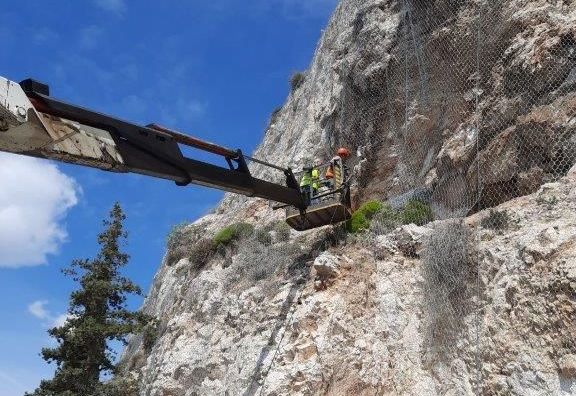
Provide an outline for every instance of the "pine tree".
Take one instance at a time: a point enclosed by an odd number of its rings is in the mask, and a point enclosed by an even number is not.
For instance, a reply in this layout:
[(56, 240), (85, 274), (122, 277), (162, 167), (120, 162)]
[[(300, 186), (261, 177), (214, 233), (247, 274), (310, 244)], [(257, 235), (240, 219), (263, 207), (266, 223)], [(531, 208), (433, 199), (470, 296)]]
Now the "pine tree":
[(56, 363), (57, 368), (53, 379), (42, 381), (38, 389), (28, 396), (90, 396), (110, 393), (106, 390), (106, 384), (101, 382), (102, 375), (117, 373), (114, 361), (114, 354), (107, 342), (116, 340), (126, 344), (128, 335), (140, 332), (151, 318), (139, 312), (132, 312), (126, 308), (126, 299), (129, 294), (143, 295), (141, 289), (131, 281), (120, 274), (120, 269), (128, 264), (129, 256), (120, 250), (127, 237), (123, 224), (125, 216), (120, 206), (117, 202), (110, 212), (109, 218), (103, 222), (105, 229), (98, 237), (101, 252), (92, 260), (73, 260), (71, 267), (62, 271), (81, 286), (71, 294), (67, 320), (64, 325), (50, 329), (48, 333), (57, 340), (58, 346), (54, 348), (44, 348), (41, 354), (44, 360)]

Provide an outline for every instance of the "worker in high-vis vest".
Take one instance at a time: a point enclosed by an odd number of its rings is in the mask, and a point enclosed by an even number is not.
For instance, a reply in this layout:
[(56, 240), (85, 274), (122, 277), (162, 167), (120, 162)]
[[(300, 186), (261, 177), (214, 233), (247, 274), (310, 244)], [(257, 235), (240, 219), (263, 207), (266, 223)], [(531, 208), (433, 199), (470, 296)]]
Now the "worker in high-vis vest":
[(336, 190), (342, 186), (342, 184), (346, 178), (346, 168), (344, 162), (350, 155), (350, 151), (345, 148), (341, 148), (337, 150), (337, 155), (333, 157), (327, 170), (325, 175), (326, 179), (332, 180), (332, 186), (333, 190)]
[(317, 203), (317, 199), (314, 199), (318, 194), (320, 186), (320, 168), (322, 164), (322, 160), (318, 158), (317, 157), (314, 161), (314, 167), (312, 168), (311, 175), (312, 200), (312, 203)]
[(300, 189), (305, 201), (306, 205), (310, 205), (312, 194), (312, 175), (313, 167), (304, 167), (302, 175), (300, 181)]
[(320, 171), (318, 167), (321, 165), (321, 160), (315, 159), (313, 167), (305, 167), (302, 174), (300, 181), (300, 188), (305, 200), (308, 205), (311, 203), (315, 203), (315, 199), (313, 202), (313, 197), (318, 194), (318, 190), (320, 186)]

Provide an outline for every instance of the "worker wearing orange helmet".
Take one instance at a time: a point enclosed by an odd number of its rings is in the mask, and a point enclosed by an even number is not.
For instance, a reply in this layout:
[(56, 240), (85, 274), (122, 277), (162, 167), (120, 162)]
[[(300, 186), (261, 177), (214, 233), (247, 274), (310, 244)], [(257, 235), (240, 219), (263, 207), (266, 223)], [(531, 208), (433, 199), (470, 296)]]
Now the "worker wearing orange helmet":
[(345, 165), (345, 160), (350, 157), (350, 153), (348, 149), (342, 147), (337, 150), (337, 155), (333, 157), (327, 170), (325, 175), (326, 179), (332, 179), (332, 186), (334, 190), (338, 189), (346, 179), (347, 175), (347, 168)]

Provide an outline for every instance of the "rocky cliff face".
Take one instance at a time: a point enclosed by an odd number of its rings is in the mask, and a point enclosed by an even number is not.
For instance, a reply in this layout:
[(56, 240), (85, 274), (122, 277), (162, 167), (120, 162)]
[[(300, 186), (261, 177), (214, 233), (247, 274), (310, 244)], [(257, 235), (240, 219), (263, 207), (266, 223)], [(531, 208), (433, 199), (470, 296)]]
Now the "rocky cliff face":
[[(161, 319), (157, 331), (133, 339), (123, 358), (128, 372), (138, 378), (142, 395), (183, 395), (387, 394), (440, 395), (451, 394), (576, 395), (576, 319), (576, 174), (566, 175), (576, 161), (576, 3), (571, 1), (521, 0), (490, 1), (342, 0), (322, 37), (303, 85), (293, 91), (282, 110), (274, 116), (255, 157), (297, 168), (316, 156), (327, 158), (342, 144), (361, 154), (353, 158), (355, 203), (374, 198), (399, 206), (414, 195), (432, 205), (437, 220), (424, 226), (377, 227), (360, 236), (346, 236), (331, 227), (300, 234), (279, 227), (280, 213), (272, 213), (266, 202), (228, 195), (216, 211), (187, 228), (178, 241), (161, 266), (143, 309)], [(256, 234), (211, 254), (201, 249), (202, 242), (227, 225), (240, 221), (255, 224)], [(262, 167), (253, 167), (256, 176), (280, 181), (280, 176)]]

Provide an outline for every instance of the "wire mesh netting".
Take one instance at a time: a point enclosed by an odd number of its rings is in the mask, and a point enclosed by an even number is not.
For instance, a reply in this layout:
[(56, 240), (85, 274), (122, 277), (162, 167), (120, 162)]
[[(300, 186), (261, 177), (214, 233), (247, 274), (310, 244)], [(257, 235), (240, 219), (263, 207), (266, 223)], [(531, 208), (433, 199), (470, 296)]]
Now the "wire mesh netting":
[[(482, 384), (483, 348), (487, 347), (484, 287), (481, 271), (486, 264), (478, 254), (484, 244), (477, 230), (471, 233), (465, 223), (466, 217), (516, 198), (534, 193), (544, 184), (562, 179), (576, 162), (576, 6), (570, 1), (402, 0), (397, 2), (343, 1), (336, 12), (336, 19), (351, 16), (352, 44), (348, 54), (351, 63), (342, 62), (340, 77), (343, 82), (342, 94), (331, 149), (343, 145), (362, 152), (364, 159), (356, 168), (358, 202), (368, 197), (380, 197), (394, 208), (402, 208), (415, 199), (430, 206), (438, 223), (424, 243), (422, 254), (423, 303), (428, 345), (434, 356), (456, 354), (464, 349), (476, 356), (469, 364), (469, 371), (476, 371), (475, 394), (490, 393)], [(385, 216), (372, 224), (373, 234), (383, 234), (391, 230), (390, 216)], [(509, 220), (504, 212), (493, 211), (488, 220), (490, 227), (497, 228)]]
[[(338, 147), (344, 146), (357, 154), (348, 163), (354, 182), (355, 207), (373, 197), (382, 203), (360, 241), (371, 249), (402, 224), (425, 225), (420, 246), (401, 247), (406, 258), (418, 260), (418, 281), (395, 287), (417, 289), (421, 340), (411, 339), (415, 345), (395, 344), (418, 350), (420, 361), (411, 361), (407, 367), (424, 366), (439, 384), (435, 394), (523, 394), (488, 387), (485, 377), (488, 371), (506, 377), (516, 369), (513, 353), (507, 359), (493, 356), (507, 350), (497, 348), (493, 339), (499, 323), (515, 321), (519, 310), (535, 310), (525, 301), (514, 309), (487, 312), (493, 302), (486, 291), (489, 282), (516, 268), (504, 258), (482, 253), (491, 240), (482, 238), (505, 238), (511, 214), (495, 209), (474, 224), (469, 216), (538, 191), (543, 184), (560, 180), (576, 162), (576, 3), (570, 1), (516, 0), (341, 0), (318, 48), (315, 60), (298, 92), (292, 94), (284, 110), (279, 112), (281, 131), (271, 126), (257, 157), (277, 164), (276, 155), (299, 171), (317, 158), (323, 163), (333, 157)], [(173, 261), (185, 256), (204, 266), (207, 257), (222, 261), (226, 290), (232, 291), (268, 280), (272, 292), (279, 287), (274, 276), (286, 269), (287, 279), (310, 274), (305, 264), (341, 237), (321, 238), (314, 244), (279, 221), (255, 230), (243, 223), (221, 229), (215, 240), (189, 243), (194, 249), (177, 253)], [(262, 350), (247, 394), (267, 393), (270, 388), (257, 382), (277, 367), (276, 354), (283, 344), (283, 334), (290, 334), (291, 317), (304, 286), (295, 281), (270, 341)], [(250, 165), (256, 176), (281, 183), (285, 178), (281, 171)], [(524, 321), (521, 328), (510, 329), (510, 336), (542, 334), (542, 326)], [(576, 353), (576, 343), (562, 330), (558, 342), (567, 352)], [(271, 212), (253, 210), (249, 215), (263, 224)], [(544, 321), (559, 308), (547, 307), (548, 311), (533, 314)], [(493, 298), (514, 300), (514, 288)], [(187, 286), (184, 294), (196, 304), (194, 289)], [(329, 349), (338, 337), (323, 333)], [(392, 322), (405, 320), (403, 309), (394, 318), (385, 317)], [(383, 374), (394, 373), (394, 368), (382, 366)], [(456, 384), (463, 377), (470, 379), (466, 385)], [(522, 364), (529, 368), (531, 355)], [(326, 167), (322, 164), (320, 175), (325, 175)], [(539, 339), (529, 339), (538, 348)], [(486, 235), (480, 228), (494, 230)], [(327, 181), (322, 177), (317, 190)], [(551, 196), (545, 205), (554, 205)]]
[[(426, 189), (438, 217), (447, 218), (465, 215), (470, 211), (494, 206), (511, 198), (533, 192), (543, 183), (562, 177), (575, 162), (572, 92), (574, 81), (574, 29), (565, 25), (566, 20), (543, 21), (540, 25), (529, 26), (521, 25), (538, 23), (514, 12), (529, 7), (530, 2), (521, 6), (512, 2), (438, 1), (426, 2), (405, 0), (398, 3), (403, 10), (396, 15), (395, 44), (384, 54), (378, 44), (389, 39), (387, 30), (366, 32), (359, 27), (359, 35), (372, 35), (356, 39), (362, 47), (362, 61), (368, 65), (358, 77), (352, 69), (345, 84), (339, 126), (346, 146), (363, 148), (367, 156), (386, 158), (395, 157), (394, 192), (402, 193), (410, 189)], [(551, 20), (563, 13), (562, 5), (548, 6)], [(370, 9), (366, 8), (354, 14), (365, 15)], [(372, 174), (375, 169), (367, 169), (364, 174)]]

